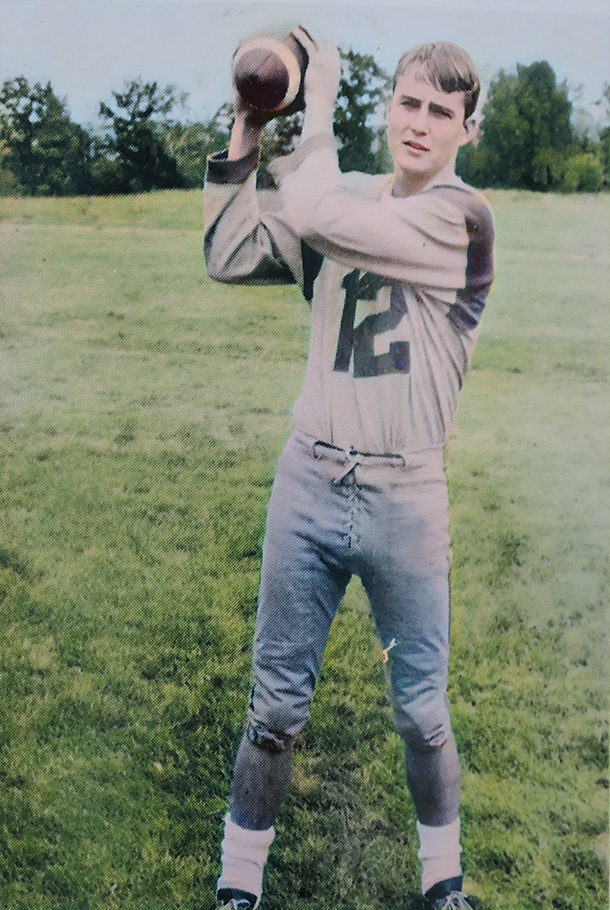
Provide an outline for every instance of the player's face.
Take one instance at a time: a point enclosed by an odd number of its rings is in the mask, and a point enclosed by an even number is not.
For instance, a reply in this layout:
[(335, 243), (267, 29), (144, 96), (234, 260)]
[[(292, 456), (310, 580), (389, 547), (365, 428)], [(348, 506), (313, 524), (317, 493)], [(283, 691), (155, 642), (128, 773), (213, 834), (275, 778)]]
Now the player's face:
[(469, 133), (464, 121), (464, 104), (465, 96), (463, 92), (446, 93), (435, 88), (427, 81), (421, 67), (413, 67), (406, 70), (399, 79), (391, 102), (387, 110), (387, 137), (395, 168), (395, 195), (405, 195), (418, 191), (449, 164), (453, 165), (459, 148), (469, 140)]

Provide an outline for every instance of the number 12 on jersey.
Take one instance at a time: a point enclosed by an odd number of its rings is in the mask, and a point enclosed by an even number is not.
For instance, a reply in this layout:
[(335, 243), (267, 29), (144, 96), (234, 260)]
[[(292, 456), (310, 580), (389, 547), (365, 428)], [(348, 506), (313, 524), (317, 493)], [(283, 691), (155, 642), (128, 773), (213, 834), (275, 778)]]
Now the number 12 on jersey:
[[(372, 273), (361, 274), (357, 269), (345, 276), (342, 283), (346, 293), (334, 366), (335, 371), (348, 373), (353, 353), (353, 374), (355, 378), (371, 377), (399, 373), (408, 373), (410, 369), (410, 350), (408, 341), (391, 341), (387, 353), (375, 354), (375, 337), (396, 328), (408, 310), (402, 284)], [(356, 308), (359, 300), (375, 300), (378, 292), (382, 286), (390, 286), (390, 306), (388, 310), (366, 316), (355, 328)]]

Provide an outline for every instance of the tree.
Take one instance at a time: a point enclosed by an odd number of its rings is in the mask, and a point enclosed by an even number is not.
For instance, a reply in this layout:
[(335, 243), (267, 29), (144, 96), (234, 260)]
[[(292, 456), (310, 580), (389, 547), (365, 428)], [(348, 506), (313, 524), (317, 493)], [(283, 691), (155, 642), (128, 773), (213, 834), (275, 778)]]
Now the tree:
[(562, 189), (566, 192), (580, 191), (585, 192), (596, 192), (601, 188), (603, 181), (603, 167), (599, 156), (592, 152), (579, 152), (569, 157), (566, 166)]
[(605, 124), (600, 133), (600, 155), (602, 167), (603, 179), (606, 186), (610, 185), (610, 83), (604, 83), (603, 96), (606, 105), (605, 120)]
[(269, 188), (274, 186), (274, 181), (267, 168), (268, 164), (277, 157), (285, 156), (295, 149), (301, 132), (303, 121), (303, 112), (300, 111), (289, 115), (281, 115), (268, 122), (261, 133), (261, 141), (260, 164), (257, 176), (257, 187), (261, 189)]
[[(380, 144), (385, 133), (379, 114), (388, 96), (391, 80), (387, 73), (379, 67), (372, 55), (355, 52), (351, 48), (347, 51), (341, 50), (342, 70), (335, 114), (335, 132), (341, 144), (339, 151), (339, 164), (343, 171), (358, 170), (370, 173), (379, 172), (384, 157), (380, 153)], [(380, 122), (375, 123), (376, 115)]]
[[(342, 171), (357, 170), (373, 173), (383, 172), (389, 166), (385, 143), (385, 128), (379, 115), (389, 91), (391, 78), (377, 65), (372, 55), (361, 54), (352, 50), (341, 50), (342, 70), (334, 116), (335, 134), (340, 144), (338, 155)], [(265, 187), (272, 184), (272, 180), (266, 170), (266, 165), (275, 157), (287, 154), (295, 148), (302, 126), (303, 114), (299, 112), (288, 116), (280, 116), (271, 121), (264, 129), (261, 139), (261, 171), (259, 177), (259, 185)]]
[(561, 186), (570, 149), (574, 136), (570, 118), (572, 107), (565, 82), (558, 85), (554, 71), (548, 62), (540, 61), (527, 66), (517, 64), (516, 73), (508, 73), (501, 69), (492, 81), (483, 111), (482, 138), (477, 148), (464, 149), (460, 157), (460, 171), (465, 178), (480, 185), (521, 188), (536, 190), (556, 189)]
[(220, 107), (210, 120), (184, 124), (180, 122), (165, 124), (161, 129), (167, 153), (176, 160), (179, 176), (185, 187), (203, 187), (207, 157), (211, 154), (227, 146), (229, 137), (228, 125), (229, 105), (225, 104)]
[(31, 85), (24, 75), (3, 82), (0, 97), (3, 144), (2, 153), (3, 187), (9, 187), (28, 195), (60, 195), (84, 193), (90, 191), (91, 136), (80, 126), (71, 121), (65, 100), (57, 97), (49, 81), (45, 86), (39, 82)]
[(160, 90), (157, 82), (145, 82), (140, 78), (124, 82), (124, 92), (113, 91), (114, 108), (104, 102), (100, 102), (99, 113), (108, 125), (106, 148), (113, 158), (114, 168), (111, 191), (120, 193), (145, 191), (183, 186), (184, 182), (179, 173), (176, 159), (168, 153), (163, 135), (162, 124), (175, 106), (184, 103), (186, 96), (171, 85)]

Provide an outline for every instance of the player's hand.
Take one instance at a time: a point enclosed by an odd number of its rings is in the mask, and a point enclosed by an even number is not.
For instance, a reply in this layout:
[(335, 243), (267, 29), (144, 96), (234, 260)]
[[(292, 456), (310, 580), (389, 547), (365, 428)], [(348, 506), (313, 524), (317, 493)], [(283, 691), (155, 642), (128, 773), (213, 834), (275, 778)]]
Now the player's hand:
[(228, 160), (238, 160), (260, 147), (260, 138), (263, 127), (273, 117), (272, 113), (261, 111), (251, 106), (241, 98), (239, 93), (235, 90), (233, 99), (234, 121), (229, 142)]
[(245, 126), (252, 127), (262, 127), (276, 116), (276, 112), (264, 111), (253, 107), (246, 102), (237, 90), (234, 90), (233, 97), (233, 108), (236, 120), (242, 121)]
[(306, 107), (316, 104), (324, 105), (333, 108), (338, 91), (341, 72), (340, 56), (336, 47), (315, 41), (304, 27), (298, 26), (292, 33), (296, 39), (304, 48), (308, 54), (309, 60), (305, 76), (305, 99)]

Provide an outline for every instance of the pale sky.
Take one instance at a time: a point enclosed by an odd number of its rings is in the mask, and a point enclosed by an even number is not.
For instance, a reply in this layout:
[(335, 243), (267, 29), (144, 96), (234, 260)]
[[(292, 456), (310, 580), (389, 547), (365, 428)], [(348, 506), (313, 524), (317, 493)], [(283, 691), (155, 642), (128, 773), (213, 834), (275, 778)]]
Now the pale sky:
[(139, 77), (165, 85), (171, 83), (190, 94), (184, 119), (208, 118), (231, 96), (229, 59), (241, 39), (271, 22), (302, 22), (316, 38), (374, 55), (380, 65), (391, 74), (400, 55), (411, 46), (427, 41), (451, 40), (467, 48), (486, 81), (500, 68), (512, 70), (517, 62), (525, 64), (546, 58), (561, 81), (566, 78), (571, 89), (583, 85), (582, 101), (592, 113), (601, 111), (592, 104), (601, 97), (604, 82), (610, 81), (610, 2), (604, 0), (432, 0), (424, 5), (415, 0), (364, 2), (360, 0), (308, 0), (279, 2), (215, 0), (0, 0), (0, 79), (24, 75), (31, 81), (50, 80), (57, 94), (67, 99), (72, 118), (80, 122), (95, 122), (100, 100), (111, 101), (111, 90), (121, 90), (124, 81)]

